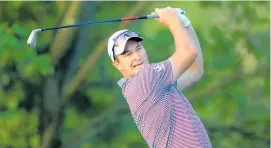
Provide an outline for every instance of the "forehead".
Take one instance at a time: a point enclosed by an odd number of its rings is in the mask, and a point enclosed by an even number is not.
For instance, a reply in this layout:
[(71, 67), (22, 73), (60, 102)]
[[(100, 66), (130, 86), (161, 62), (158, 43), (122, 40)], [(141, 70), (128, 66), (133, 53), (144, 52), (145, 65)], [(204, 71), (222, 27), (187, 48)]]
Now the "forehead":
[(141, 46), (142, 45), (141, 42), (136, 41), (132, 40), (131, 40), (127, 41), (127, 42), (125, 46), (125, 51), (127, 49), (134, 48), (138, 46)]

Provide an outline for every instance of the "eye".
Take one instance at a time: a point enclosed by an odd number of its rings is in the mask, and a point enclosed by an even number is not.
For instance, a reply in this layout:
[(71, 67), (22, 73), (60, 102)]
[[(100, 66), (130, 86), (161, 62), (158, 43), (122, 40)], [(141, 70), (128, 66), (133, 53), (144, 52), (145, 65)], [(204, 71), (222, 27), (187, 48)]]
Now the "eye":
[(138, 51), (142, 49), (142, 47), (140, 46), (136, 48), (136, 51)]

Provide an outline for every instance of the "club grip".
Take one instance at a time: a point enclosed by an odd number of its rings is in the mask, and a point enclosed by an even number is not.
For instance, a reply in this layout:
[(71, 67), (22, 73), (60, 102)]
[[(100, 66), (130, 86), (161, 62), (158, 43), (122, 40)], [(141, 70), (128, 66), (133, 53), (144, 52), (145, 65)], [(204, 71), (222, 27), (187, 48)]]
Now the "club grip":
[(147, 15), (148, 20), (149, 19), (158, 18), (160, 17), (156, 14), (151, 14), (153, 15)]

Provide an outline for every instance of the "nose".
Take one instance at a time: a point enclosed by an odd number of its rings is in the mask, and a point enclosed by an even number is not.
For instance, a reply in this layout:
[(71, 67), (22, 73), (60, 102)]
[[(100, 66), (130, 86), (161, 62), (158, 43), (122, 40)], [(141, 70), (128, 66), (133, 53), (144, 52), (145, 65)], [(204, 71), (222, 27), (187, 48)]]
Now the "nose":
[(133, 57), (136, 61), (137, 60), (140, 58), (139, 54), (135, 51), (133, 53)]

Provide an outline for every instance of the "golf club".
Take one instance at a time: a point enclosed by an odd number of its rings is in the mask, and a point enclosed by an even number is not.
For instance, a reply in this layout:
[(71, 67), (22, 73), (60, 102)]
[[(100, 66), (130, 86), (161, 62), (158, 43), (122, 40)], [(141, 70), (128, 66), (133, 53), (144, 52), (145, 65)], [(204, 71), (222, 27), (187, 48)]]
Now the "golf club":
[(97, 24), (113, 22), (119, 22), (132, 20), (147, 19), (156, 18), (160, 17), (156, 14), (151, 14), (153, 15), (138, 16), (134, 17), (130, 17), (115, 19), (107, 20), (92, 22), (88, 22), (76, 24), (63, 26), (59, 26), (48, 28), (46, 28), (34, 29), (31, 33), (27, 41), (27, 44), (30, 46), (28, 47), (34, 48), (36, 47), (37, 37), (37, 33), (42, 31), (53, 30), (65, 28), (76, 27), (88, 25)]

